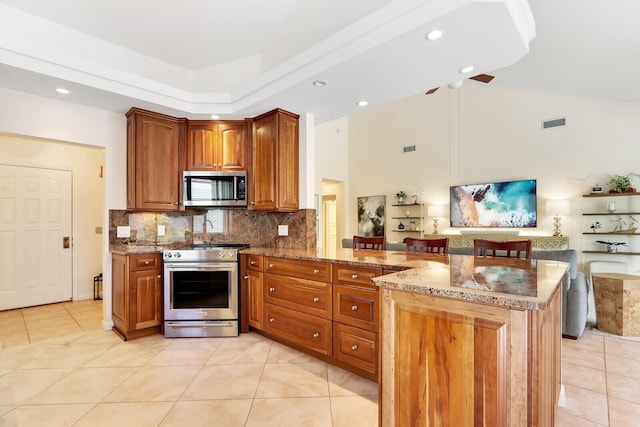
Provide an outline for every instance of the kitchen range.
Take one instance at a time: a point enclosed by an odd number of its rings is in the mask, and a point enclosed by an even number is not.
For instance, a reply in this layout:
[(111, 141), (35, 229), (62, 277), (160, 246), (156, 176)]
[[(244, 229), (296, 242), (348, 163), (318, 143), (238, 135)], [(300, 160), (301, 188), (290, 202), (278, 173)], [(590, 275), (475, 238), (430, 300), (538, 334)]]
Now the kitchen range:
[(226, 244), (222, 245), (195, 245), (190, 249), (163, 250), (164, 270), (164, 333), (166, 337), (220, 337), (239, 336), (239, 249), (249, 247), (244, 244)]

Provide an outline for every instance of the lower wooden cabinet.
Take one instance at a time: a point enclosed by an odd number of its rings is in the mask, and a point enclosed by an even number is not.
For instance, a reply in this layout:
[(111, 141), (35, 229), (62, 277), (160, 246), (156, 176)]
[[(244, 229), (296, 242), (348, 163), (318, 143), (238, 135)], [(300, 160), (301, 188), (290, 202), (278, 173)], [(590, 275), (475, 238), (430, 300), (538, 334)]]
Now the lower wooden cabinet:
[(378, 334), (373, 332), (334, 322), (333, 325), (333, 356), (339, 360), (366, 371), (372, 374), (376, 375), (378, 370)]
[(126, 255), (112, 254), (112, 314), (114, 325), (113, 329), (115, 333), (125, 340), (133, 339), (161, 332), (162, 320), (162, 263), (161, 254), (137, 255)]
[(330, 319), (325, 319), (271, 304), (264, 303), (264, 330), (269, 333), (276, 335), (294, 343), (328, 356), (332, 355), (332, 323)]

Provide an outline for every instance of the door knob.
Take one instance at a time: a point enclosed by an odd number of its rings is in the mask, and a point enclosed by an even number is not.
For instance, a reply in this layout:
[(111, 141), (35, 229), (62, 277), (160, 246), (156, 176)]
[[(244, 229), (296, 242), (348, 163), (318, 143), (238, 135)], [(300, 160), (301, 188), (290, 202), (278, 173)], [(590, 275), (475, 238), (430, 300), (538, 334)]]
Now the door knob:
[(68, 236), (64, 236), (63, 239), (63, 248), (70, 248), (70, 237)]

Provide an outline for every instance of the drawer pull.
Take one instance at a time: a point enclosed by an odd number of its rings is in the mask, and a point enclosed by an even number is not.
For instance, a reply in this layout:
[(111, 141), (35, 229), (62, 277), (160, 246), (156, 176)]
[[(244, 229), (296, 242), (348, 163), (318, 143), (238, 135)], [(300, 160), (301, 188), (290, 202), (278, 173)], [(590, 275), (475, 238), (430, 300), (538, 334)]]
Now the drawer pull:
[(355, 344), (354, 345), (353, 344), (351, 348), (353, 351), (357, 351), (358, 350), (358, 346)]
[(320, 300), (320, 298), (318, 297), (314, 297), (313, 300), (314, 303), (318, 303)]
[(314, 338), (318, 338), (320, 334), (317, 332), (316, 331), (313, 335)]
[(148, 261), (144, 261), (145, 266), (146, 265), (149, 265), (150, 263), (150, 261), (146, 260)]
[(269, 322), (274, 322), (275, 320), (275, 318), (271, 317), (270, 319), (269, 317)]
[(157, 278), (160, 279), (163, 277), (161, 275), (157, 275)]
[(318, 269), (314, 269), (313, 272), (315, 274), (319, 274), (320, 272), (320, 270)]
[(250, 263), (250, 265), (255, 266), (256, 264), (255, 260), (251, 260)]
[(270, 287), (269, 290), (269, 292), (274, 292), (275, 290), (275, 288), (274, 287)]
[(355, 280), (358, 279), (358, 275), (357, 274), (353, 274), (352, 273), (351, 278)]
[(244, 277), (244, 280), (248, 280), (249, 278), (248, 274), (247, 276), (246, 274)]
[(269, 268), (274, 268), (275, 266), (275, 264), (273, 263), (269, 263)]
[(356, 311), (358, 310), (358, 306), (357, 305), (353, 305), (351, 308), (352, 311)]

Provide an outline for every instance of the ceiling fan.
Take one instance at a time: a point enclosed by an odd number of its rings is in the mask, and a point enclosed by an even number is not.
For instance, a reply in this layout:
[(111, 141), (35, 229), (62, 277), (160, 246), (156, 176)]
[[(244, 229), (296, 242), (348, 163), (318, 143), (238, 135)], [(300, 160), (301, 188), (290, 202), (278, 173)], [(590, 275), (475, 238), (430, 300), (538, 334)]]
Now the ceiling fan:
[[(475, 76), (469, 77), (469, 79), (477, 81), (484, 83), (488, 83), (495, 78), (494, 76), (486, 74), (480, 74)], [(447, 85), (451, 89), (456, 89), (462, 86), (463, 80), (458, 80)], [(427, 95), (432, 94), (440, 88), (438, 87), (431, 89), (425, 93)]]

